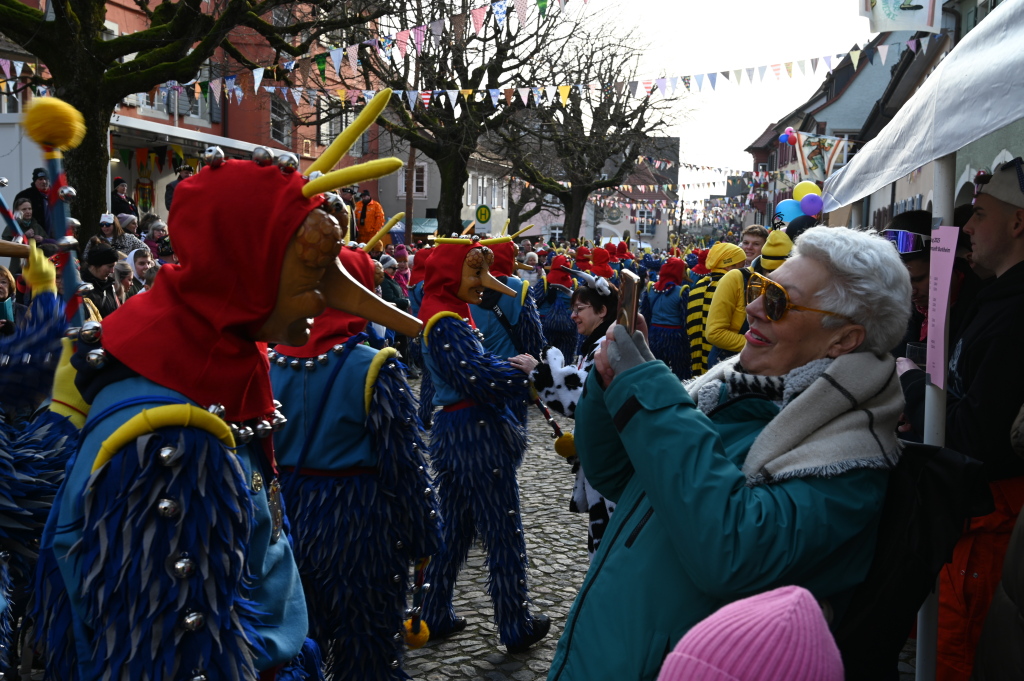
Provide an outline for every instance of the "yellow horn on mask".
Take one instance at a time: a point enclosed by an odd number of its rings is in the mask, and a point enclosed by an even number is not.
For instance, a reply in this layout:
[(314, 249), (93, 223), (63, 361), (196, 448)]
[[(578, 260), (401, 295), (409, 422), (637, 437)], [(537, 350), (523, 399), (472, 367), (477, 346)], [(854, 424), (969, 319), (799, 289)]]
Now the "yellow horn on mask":
[(325, 173), (335, 166), (350, 149), (357, 139), (373, 124), (389, 102), (392, 94), (392, 89), (384, 89), (377, 94), (349, 126), (342, 131), (334, 141), (314, 163), (307, 169), (307, 174), (317, 171)]
[(339, 260), (335, 259), (334, 263), (328, 267), (321, 288), (327, 306), (385, 326), (407, 336), (414, 337), (418, 335), (423, 324), (416, 318), (385, 302), (363, 286), (344, 268)]
[(511, 236), (512, 240), (518, 237), (522, 234), (534, 227), (534, 224), (529, 224), (524, 228), (520, 230)]
[(404, 212), (399, 212), (392, 217), (365, 245), (363, 250), (368, 253), (370, 253), (373, 246), (377, 244), (391, 229), (399, 221), (404, 218), (405, 214)]
[(403, 164), (400, 159), (392, 157), (367, 162), (331, 172), (316, 178), (306, 183), (302, 190), (304, 196), (309, 198), (317, 194), (345, 186), (383, 177), (392, 173), (401, 168)]
[(489, 271), (486, 271), (481, 274), (481, 283), (484, 288), (490, 289), (512, 297), (516, 296), (516, 292), (514, 290), (495, 278)]
[(503, 236), (507, 234), (507, 231), (510, 224), (510, 219), (507, 219), (503, 227), (499, 236)]

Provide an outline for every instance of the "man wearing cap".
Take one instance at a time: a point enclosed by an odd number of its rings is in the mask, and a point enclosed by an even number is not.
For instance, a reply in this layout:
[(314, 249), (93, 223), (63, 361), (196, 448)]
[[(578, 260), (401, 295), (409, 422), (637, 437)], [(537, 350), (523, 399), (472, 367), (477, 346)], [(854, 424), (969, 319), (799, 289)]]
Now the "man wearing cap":
[(168, 184), (165, 190), (165, 206), (168, 211), (170, 210), (175, 189), (180, 182), (185, 179), (192, 176), (194, 171), (192, 167), (185, 162), (176, 168), (177, 175), (177, 179)]
[[(1019, 350), (1024, 328), (1024, 250), (1024, 162), (1018, 157), (982, 180), (972, 216), (963, 231), (971, 238), (974, 262), (995, 273), (996, 279), (978, 294), (957, 335), (951, 338), (947, 371), (946, 446), (983, 462), (995, 503), (995, 512), (972, 520), (940, 576), (939, 646), (936, 678), (942, 681), (969, 680), (977, 641), (995, 589), (999, 581), (1011, 531), (1024, 501), (1024, 461), (1015, 455), (1010, 440), (1011, 427), (1024, 399), (1024, 367)], [(906, 419), (918, 434), (924, 433), (925, 372), (903, 357), (896, 362), (906, 400)]]
[(111, 195), (111, 212), (115, 214), (130, 214), (138, 218), (138, 211), (133, 199), (127, 195), (128, 186), (127, 181), (120, 177), (115, 177), (112, 183), (114, 189)]
[[(385, 224), (385, 213), (380, 203), (372, 199), (369, 190), (364, 190), (361, 194), (359, 202), (355, 209), (355, 213), (358, 235), (359, 243), (368, 243)], [(373, 252), (380, 252), (391, 242), (390, 236), (386, 235), (373, 248)]]
[(32, 181), (30, 186), (20, 192), (16, 195), (14, 205), (16, 205), (19, 199), (26, 198), (31, 202), (34, 220), (46, 229), (47, 226), (46, 221), (47, 193), (49, 186), (48, 174), (44, 168), (35, 168), (32, 173)]

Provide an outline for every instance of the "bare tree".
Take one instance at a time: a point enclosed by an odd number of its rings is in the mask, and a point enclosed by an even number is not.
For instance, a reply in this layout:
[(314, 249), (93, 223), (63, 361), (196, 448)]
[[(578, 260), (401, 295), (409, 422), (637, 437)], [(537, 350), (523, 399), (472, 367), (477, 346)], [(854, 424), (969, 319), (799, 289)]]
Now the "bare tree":
[[(505, 89), (534, 84), (539, 56), (557, 54), (567, 43), (566, 38), (581, 25), (582, 19), (571, 20), (566, 13), (554, 13), (541, 20), (532, 2), (526, 16), (520, 16), (516, 5), (508, 1), (504, 17), (494, 16), (493, 5), (488, 7), (483, 28), (477, 33), (473, 24), (468, 0), (407, 0), (407, 12), (391, 18), (388, 30), (398, 35), (419, 26), (427, 28), (420, 51), (413, 46), (414, 34), (408, 34), (408, 49), (403, 57), (397, 47), (382, 51), (375, 46), (361, 46), (359, 55), (364, 68), (360, 88), (376, 88), (382, 85), (407, 93), (405, 98), (397, 94), (379, 122), (384, 129), (436, 162), (441, 178), (440, 196), (436, 211), (441, 234), (461, 231), (461, 215), (464, 187), (469, 178), (468, 163), (486, 134), (503, 126), (516, 107), (507, 105)], [(428, 104), (409, 100), (408, 92), (431, 92)], [(440, 90), (460, 93), (452, 101), (447, 93), (435, 95)], [(450, 15), (452, 20), (441, 24), (435, 23)]]
[[(48, 67), (49, 77), (36, 76), (33, 85), (45, 85), (82, 112), (88, 130), (80, 147), (66, 154), (68, 180), (79, 192), (73, 212), (81, 218), (86, 237), (94, 233), (98, 215), (104, 211), (108, 162), (108, 126), (115, 107), (131, 94), (148, 91), (166, 81), (192, 81), (206, 61), (220, 49), (243, 68), (258, 67), (235, 42), (256, 43), (273, 49), (277, 56), (297, 57), (306, 53), (322, 34), (361, 25), (395, 9), (387, 0), (319, 0), (311, 5), (285, 0), (162, 0), (157, 4), (147, 0), (134, 0), (150, 23), (144, 31), (114, 37), (105, 27), (106, 0), (48, 0), (46, 13), (28, 6), (20, 0), (0, 0), (0, 29), (6, 37), (40, 59)], [(286, 22), (268, 19), (277, 10), (292, 18)], [(278, 68), (276, 78), (286, 81), (287, 73)]]
[(528, 185), (519, 180), (513, 180), (509, 193), (508, 210), (509, 227), (508, 234), (514, 234), (527, 224), (535, 217), (543, 212), (554, 214), (561, 209), (560, 203), (552, 197), (533, 185)]
[(619, 186), (632, 174), (638, 156), (652, 137), (669, 124), (671, 99), (652, 95), (654, 82), (626, 84), (635, 74), (642, 50), (634, 33), (623, 34), (606, 26), (592, 31), (578, 30), (561, 49), (557, 59), (544, 57), (543, 62), (551, 69), (548, 80), (579, 85), (542, 106), (522, 110), (514, 117), (509, 118), (498, 131), (500, 142), (492, 151), (511, 161), (516, 174), (557, 199), (563, 206), (565, 237), (579, 237), (584, 210), (589, 197), (594, 191)]

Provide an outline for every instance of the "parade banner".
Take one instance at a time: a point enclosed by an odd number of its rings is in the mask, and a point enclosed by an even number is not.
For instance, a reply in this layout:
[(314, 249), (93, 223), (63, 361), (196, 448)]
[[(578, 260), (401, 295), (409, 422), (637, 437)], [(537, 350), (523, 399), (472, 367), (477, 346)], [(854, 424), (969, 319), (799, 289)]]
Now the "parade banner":
[(955, 226), (942, 226), (933, 228), (930, 243), (930, 280), (926, 369), (932, 383), (940, 389), (945, 389), (946, 369), (945, 365), (947, 336), (946, 331), (950, 288), (955, 252), (959, 234), (959, 228)]

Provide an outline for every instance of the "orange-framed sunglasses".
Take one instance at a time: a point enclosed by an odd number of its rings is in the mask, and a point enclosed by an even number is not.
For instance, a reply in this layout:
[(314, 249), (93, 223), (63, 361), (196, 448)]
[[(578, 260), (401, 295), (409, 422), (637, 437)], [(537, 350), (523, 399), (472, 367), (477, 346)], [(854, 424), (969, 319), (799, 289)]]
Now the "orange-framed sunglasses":
[(793, 309), (800, 311), (813, 312), (825, 315), (838, 317), (853, 322), (847, 316), (836, 313), (797, 305), (791, 303), (785, 288), (776, 282), (757, 273), (751, 273), (746, 289), (746, 301), (748, 305), (763, 295), (765, 314), (770, 321), (777, 322), (783, 318), (788, 310)]

